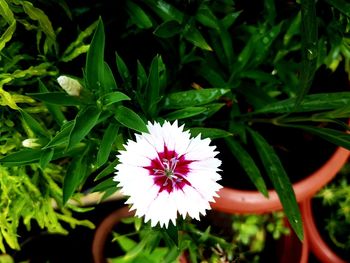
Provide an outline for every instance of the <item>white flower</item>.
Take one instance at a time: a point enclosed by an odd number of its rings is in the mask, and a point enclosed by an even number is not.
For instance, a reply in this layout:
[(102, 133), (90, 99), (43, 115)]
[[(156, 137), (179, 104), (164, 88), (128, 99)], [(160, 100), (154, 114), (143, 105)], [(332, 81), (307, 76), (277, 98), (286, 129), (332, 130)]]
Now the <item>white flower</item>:
[(82, 85), (75, 79), (65, 76), (61, 76), (57, 78), (57, 80), (60, 86), (66, 91), (68, 95), (73, 96), (79, 96), (82, 89)]
[(124, 150), (117, 156), (120, 162), (116, 167), (116, 175), (113, 179), (118, 182), (123, 194), (129, 197), (126, 203), (132, 205), (130, 210), (136, 210), (136, 216), (145, 216), (145, 222), (150, 220), (152, 226), (158, 225), (168, 227), (170, 219), (175, 226), (178, 213), (184, 218), (188, 215), (192, 218), (199, 219), (200, 214), (205, 215), (206, 210), (210, 208), (209, 202), (214, 202), (214, 196), (218, 196), (216, 192), (223, 187), (216, 182), (222, 178), (218, 173), (221, 162), (216, 156), (215, 146), (210, 146), (210, 139), (201, 139), (199, 134), (196, 138), (191, 138), (190, 133), (183, 130), (184, 126), (179, 127), (177, 121), (172, 124), (166, 121), (163, 125), (149, 122), (147, 126), (149, 133), (136, 134), (136, 141), (128, 140)]

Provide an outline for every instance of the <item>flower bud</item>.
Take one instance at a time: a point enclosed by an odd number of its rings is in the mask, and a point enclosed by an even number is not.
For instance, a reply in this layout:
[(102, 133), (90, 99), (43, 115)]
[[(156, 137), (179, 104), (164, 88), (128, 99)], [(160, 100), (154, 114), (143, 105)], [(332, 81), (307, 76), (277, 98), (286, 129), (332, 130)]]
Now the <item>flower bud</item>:
[(28, 148), (32, 148), (32, 149), (41, 147), (42, 146), (39, 139), (35, 138), (28, 138), (30, 139), (26, 139), (22, 141), (22, 146)]
[(75, 79), (65, 76), (61, 76), (57, 78), (57, 80), (60, 86), (71, 96), (79, 96), (80, 94), (81, 89), (83, 88), (81, 84)]

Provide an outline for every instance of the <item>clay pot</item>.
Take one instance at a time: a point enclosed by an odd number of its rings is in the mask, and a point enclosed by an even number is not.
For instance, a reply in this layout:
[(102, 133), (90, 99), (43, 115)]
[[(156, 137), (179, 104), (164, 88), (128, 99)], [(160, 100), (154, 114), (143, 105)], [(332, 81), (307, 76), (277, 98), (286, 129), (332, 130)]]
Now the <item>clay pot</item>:
[[(264, 197), (259, 191), (250, 191), (228, 188), (224, 187), (218, 192), (219, 198), (216, 198), (215, 203), (212, 203), (212, 208), (216, 210), (228, 213), (268, 213), (274, 211), (282, 210), (282, 205), (275, 190), (269, 190), (269, 198)], [(297, 183), (293, 184), (293, 188), (296, 196), (297, 202), (301, 202), (311, 197), (330, 181), (332, 180), (347, 160), (350, 152), (343, 148), (339, 147), (326, 163), (313, 173)]]
[[(96, 229), (92, 244), (92, 251), (94, 263), (107, 263), (104, 255), (104, 249), (109, 235), (114, 227), (124, 218), (134, 216), (135, 212), (133, 211), (129, 211), (129, 207), (125, 206), (114, 211), (110, 214), (100, 223)], [(181, 254), (179, 258), (179, 263), (186, 263), (187, 260), (184, 254)]]
[(310, 198), (306, 200), (301, 204), (301, 211), (303, 218), (305, 232), (308, 237), (308, 241), (310, 248), (316, 257), (323, 263), (346, 263), (346, 261), (340, 258), (327, 244), (322, 238), (317, 228), (312, 210), (311, 204), (311, 200)]

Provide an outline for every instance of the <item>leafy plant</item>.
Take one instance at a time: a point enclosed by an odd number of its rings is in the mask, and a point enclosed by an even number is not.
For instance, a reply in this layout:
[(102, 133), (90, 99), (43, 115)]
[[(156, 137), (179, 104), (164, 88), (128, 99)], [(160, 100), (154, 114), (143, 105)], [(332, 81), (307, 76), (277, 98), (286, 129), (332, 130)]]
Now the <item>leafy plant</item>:
[(350, 246), (350, 234), (348, 230), (350, 222), (349, 212), (350, 206), (350, 189), (349, 182), (347, 178), (349, 171), (349, 165), (346, 165), (343, 169), (339, 175), (340, 177), (320, 191), (317, 195), (318, 198), (322, 200), (322, 202), (325, 207), (330, 209), (330, 213), (325, 216), (326, 229), (328, 233), (330, 239), (336, 247), (338, 247), (345, 252), (349, 250)]

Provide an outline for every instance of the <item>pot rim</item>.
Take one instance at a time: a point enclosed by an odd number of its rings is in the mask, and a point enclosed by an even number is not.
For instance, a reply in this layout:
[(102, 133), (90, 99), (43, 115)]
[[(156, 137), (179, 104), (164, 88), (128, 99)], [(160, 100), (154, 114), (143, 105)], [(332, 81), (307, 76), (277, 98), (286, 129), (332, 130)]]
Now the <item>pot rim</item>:
[[(267, 198), (262, 195), (259, 191), (233, 189), (233, 188), (224, 187), (218, 191), (218, 196), (211, 205), (212, 209), (228, 213), (266, 213), (284, 209), (283, 208), (276, 191), (272, 190), (268, 190), (269, 197)], [(317, 170), (302, 180), (293, 184), (293, 187), (297, 202), (300, 203), (316, 194), (320, 189), (333, 179), (346, 162), (350, 154), (350, 151), (342, 147), (338, 147), (331, 157)]]

